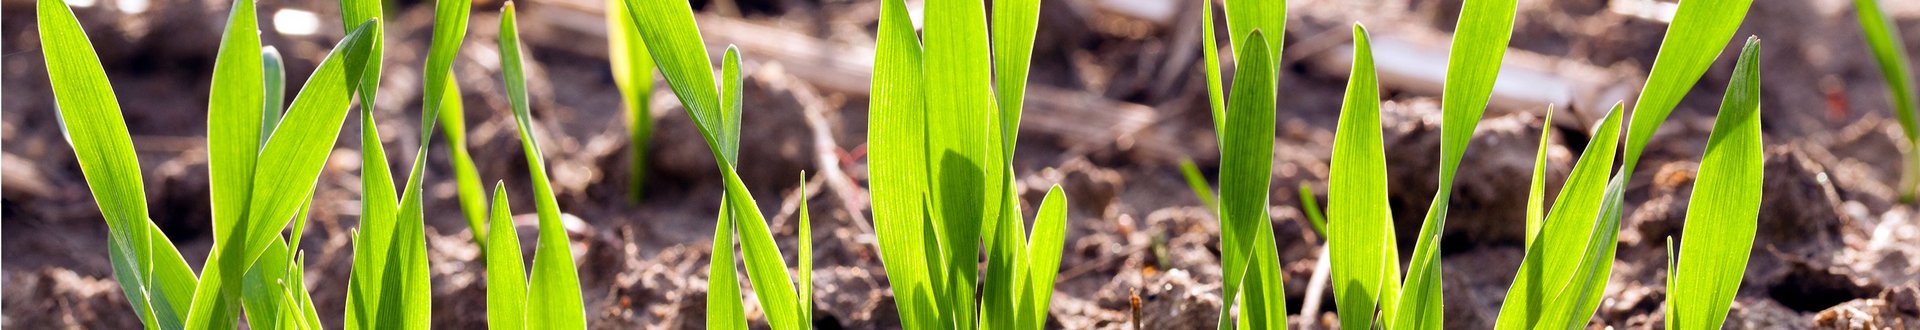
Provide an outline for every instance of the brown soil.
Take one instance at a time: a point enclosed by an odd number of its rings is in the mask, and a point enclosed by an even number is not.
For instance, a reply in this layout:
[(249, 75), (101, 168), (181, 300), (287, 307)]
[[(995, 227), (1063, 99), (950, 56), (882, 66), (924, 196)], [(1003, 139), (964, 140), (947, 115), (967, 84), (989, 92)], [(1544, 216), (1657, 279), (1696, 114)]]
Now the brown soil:
[[(1096, 97), (1101, 104), (1145, 104), (1144, 123), (1089, 144), (1086, 131), (1040, 122), (1046, 112), (1084, 109), (1031, 107), (1014, 162), (1023, 199), (1033, 204), (1050, 184), (1063, 184), (1072, 200), (1070, 225), (1049, 328), (1131, 329), (1131, 297), (1137, 293), (1146, 329), (1207, 329), (1220, 310), (1217, 223), (1187, 190), (1172, 160), (1193, 157), (1212, 178), (1218, 158), (1204, 97), (1192, 18), (1161, 23), (1106, 11), (1094, 0), (1046, 1), (1034, 62), (1033, 85)], [(1740, 34), (1765, 38), (1763, 118), (1767, 150), (1765, 197), (1753, 257), (1726, 327), (1751, 329), (1905, 327), (1920, 325), (1920, 208), (1897, 202), (1893, 188), (1903, 148), (1879, 77), (1857, 32), (1849, 0), (1756, 1)], [(708, 150), (662, 83), (654, 95), (655, 132), (643, 201), (628, 202), (624, 126), (598, 38), (561, 13), (598, 10), (598, 0), (526, 3), (534, 109), (562, 208), (570, 215), (590, 323), (596, 328), (702, 328), (713, 215), (717, 213), (719, 179)], [(0, 100), (5, 189), (0, 199), (4, 326), (26, 328), (134, 328), (138, 322), (111, 278), (103, 242), (107, 232), (56, 124), (30, 2), (7, 0), (1, 28), (5, 95)], [(899, 323), (870, 229), (864, 189), (865, 95), (832, 87), (865, 84), (800, 77), (813, 63), (780, 63), (748, 51), (743, 178), (758, 196), (784, 252), (795, 249), (793, 217), (800, 175), (833, 163), (847, 176), (811, 175), (817, 318), (822, 328), (897, 328)], [(113, 1), (77, 10), (112, 78), (139, 151), (153, 218), (197, 268), (210, 244), (204, 140), (207, 83), (227, 1), (164, 0), (135, 15), (117, 11)], [(1283, 82), (1272, 194), (1275, 226), (1291, 309), (1317, 299), (1322, 315), (1294, 315), (1296, 325), (1333, 321), (1331, 296), (1305, 296), (1323, 241), (1306, 224), (1295, 189), (1302, 182), (1322, 194), (1345, 75), (1314, 70), (1308, 62), (1329, 55), (1356, 19), (1379, 35), (1444, 45), (1460, 0), (1293, 1)], [(1551, 124), (1550, 182), (1562, 181), (1588, 137), (1582, 121), (1542, 123), (1539, 107), (1491, 109), (1464, 159), (1442, 245), (1448, 328), (1489, 328), (1522, 255), (1520, 213), (1539, 131)], [(1661, 328), (1666, 238), (1680, 233), (1695, 168), (1733, 63), (1724, 55), (1663, 126), (1630, 187), (1614, 273), (1592, 327)], [(1652, 62), (1664, 24), (1613, 13), (1605, 0), (1522, 1), (1513, 47), (1555, 61), (1603, 68), (1608, 81), (1636, 82)], [(525, 167), (501, 91), (493, 48), (496, 1), (477, 1), (469, 40), (456, 68), (467, 104), (471, 146), (483, 179), (506, 181), (514, 205), (532, 205)], [(458, 210), (444, 146), (435, 146), (428, 165), (427, 219), (437, 327), (478, 328), (484, 324), (483, 268)], [(1403, 251), (1408, 251), (1435, 187), (1439, 119), (1437, 95), (1389, 85), (1385, 95), (1392, 201)], [(302, 247), (309, 252), (308, 285), (323, 316), (342, 310), (358, 190), (358, 145), (343, 137), (320, 181), (312, 226)], [(701, 13), (790, 31), (839, 47), (870, 47), (878, 1), (740, 0), (695, 2)], [(390, 13), (388, 63), (377, 108), (388, 148), (404, 155), (417, 147), (418, 76), (432, 10), (426, 1), (400, 1)], [(288, 54), (290, 81), (299, 83), (340, 32), (332, 4), (268, 0), (260, 3), (263, 18), (283, 7), (313, 10), (327, 23), (318, 36), (281, 36), (264, 18), (265, 41)], [(1885, 1), (1912, 46), (1920, 46), (1920, 3)], [(1563, 118), (1597, 118), (1602, 110), (1575, 106)], [(1092, 109), (1096, 117), (1121, 117), (1125, 109)], [(1180, 1), (1179, 17), (1193, 16), (1197, 3)]]

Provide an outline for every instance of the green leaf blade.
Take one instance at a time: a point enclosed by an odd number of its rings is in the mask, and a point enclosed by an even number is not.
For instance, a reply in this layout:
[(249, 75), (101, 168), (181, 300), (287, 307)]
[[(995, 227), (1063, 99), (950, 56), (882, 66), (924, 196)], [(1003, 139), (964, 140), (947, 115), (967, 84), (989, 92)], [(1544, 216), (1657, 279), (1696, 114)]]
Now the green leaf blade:
[(931, 329), (941, 327), (939, 311), (931, 307), (940, 296), (932, 274), (938, 267), (929, 261), (941, 252), (922, 244), (922, 235), (930, 231), (926, 224), (930, 219), (930, 166), (926, 150), (928, 127), (921, 46), (903, 0), (883, 0), (877, 40), (869, 110), (870, 188), (872, 195), (873, 221), (884, 266), (904, 328)]
[(1663, 40), (1651, 71), (1639, 97), (1633, 107), (1634, 113), (1626, 142), (1624, 170), (1630, 175), (1652, 135), (1683, 97), (1711, 65), (1741, 24), (1753, 0), (1697, 0), (1681, 2)]
[(722, 207), (719, 214), (714, 235), (711, 260), (709, 266), (708, 305), (707, 328), (712, 329), (747, 329), (744, 308), (738, 280), (734, 251), (734, 226), (735, 220), (729, 208)]
[[(1913, 71), (1899, 28), (1882, 10), (1877, 0), (1854, 0), (1856, 15), (1861, 27), (1863, 36), (1885, 81), (1896, 118), (1907, 138), (1909, 146), (1920, 146), (1920, 124), (1916, 123), (1916, 112), (1920, 110), (1920, 95), (1916, 95)], [(1896, 188), (1901, 194), (1902, 200), (1911, 201), (1920, 191), (1920, 151), (1909, 151), (1900, 185)]]
[(40, 43), (53, 91), (62, 131), (74, 152), (88, 186), (109, 229), (109, 256), (116, 280), (144, 325), (150, 328), (177, 329), (186, 323), (197, 280), (177, 251), (147, 216), (147, 208), (138, 160), (113, 90), (91, 43), (70, 9), (59, 0), (38, 0), (35, 6)]
[(925, 72), (927, 119), (933, 123), (952, 123), (928, 126), (927, 151), (933, 174), (933, 206), (936, 212), (934, 232), (943, 246), (945, 263), (953, 266), (944, 270), (945, 298), (941, 304), (954, 314), (950, 320), (960, 327), (969, 327), (976, 321), (974, 309), (955, 306), (977, 306), (973, 292), (979, 276), (975, 266), (978, 262), (983, 228), (991, 228), (999, 219), (1003, 188), (1000, 179), (1005, 167), (999, 147), (1003, 138), (999, 131), (1004, 122), (994, 110), (993, 71), (984, 1), (977, 0), (932, 0), (925, 3)]
[(716, 85), (703, 39), (700, 35), (689, 2), (672, 0), (624, 0), (642, 41), (664, 78), (711, 147), (719, 149), (714, 140), (717, 133), (713, 130), (719, 126), (721, 106)]
[(615, 84), (623, 100), (628, 118), (630, 163), (628, 193), (630, 201), (639, 201), (644, 185), (649, 143), (654, 128), (649, 110), (654, 81), (653, 76), (655, 65), (633, 20), (634, 15), (630, 13), (623, 0), (606, 0), (606, 22), (609, 33), (609, 60)]
[[(1686, 220), (1682, 233), (1691, 244), (1681, 245), (1676, 275), (1668, 294), (1680, 303), (1667, 308), (1688, 318), (1671, 317), (1679, 329), (1714, 328), (1722, 323), (1743, 276), (1753, 245), (1763, 184), (1764, 157), (1759, 112), (1760, 108), (1759, 39), (1750, 38), (1740, 56), (1699, 168), (1699, 176), (1688, 204)], [(1676, 286), (1684, 291), (1672, 291)]]
[(229, 240), (245, 215), (256, 162), (262, 147), (263, 136), (258, 128), (262, 127), (265, 92), (264, 61), (253, 1), (234, 0), (215, 61), (208, 108), (207, 139), (209, 177), (215, 237), (217, 241)]
[(525, 329), (527, 283), (523, 263), (522, 251), (518, 239), (518, 234), (512, 221), (512, 211), (504, 189), (504, 183), (496, 183), (484, 256), (486, 260), (487, 319), (489, 328), (499, 330), (514, 330)]
[(1212, 188), (1205, 178), (1200, 172), (1196, 164), (1190, 159), (1182, 159), (1179, 165), (1181, 171), (1184, 179), (1194, 194), (1201, 202), (1208, 211), (1217, 214), (1218, 212), (1218, 202)]
[[(1269, 222), (1266, 212), (1271, 175), (1274, 133), (1274, 111), (1276, 103), (1274, 74), (1275, 70), (1266, 40), (1257, 29), (1248, 39), (1253, 41), (1239, 51), (1240, 65), (1234, 79), (1228, 105), (1225, 136), (1222, 142), (1221, 199), (1220, 207), (1222, 239), (1225, 306), (1232, 306), (1254, 254), (1260, 224)], [(1228, 319), (1223, 312), (1222, 324)], [(1258, 281), (1259, 276), (1246, 277)]]
[(1553, 119), (1554, 109), (1549, 105), (1543, 124), (1537, 149), (1529, 186), (1527, 207), (1524, 213), (1526, 227), (1524, 242), (1525, 246), (1531, 247), (1542, 228), (1546, 210), (1544, 205), (1546, 185), (1546, 171), (1548, 153), (1552, 144), (1550, 139), (1553, 126)]
[(1036, 215), (1033, 233), (1029, 240), (1026, 258), (1029, 264), (1027, 268), (1021, 300), (1020, 329), (1042, 329), (1045, 325), (1064, 247), (1067, 227), (1067, 198), (1060, 186), (1054, 185), (1044, 197)]
[(1017, 136), (1035, 35), (1037, 31), (1041, 0), (1004, 0), (992, 2), (991, 31), (992, 52), (994, 56), (995, 98), (1000, 113), (1003, 157), (1011, 159)]
[(1388, 188), (1384, 145), (1380, 114), (1379, 88), (1374, 67), (1369, 37), (1364, 27), (1356, 24), (1353, 29), (1354, 58), (1345, 99), (1336, 131), (1335, 144), (1328, 182), (1328, 216), (1334, 217), (1327, 225), (1334, 295), (1343, 328), (1372, 328), (1374, 312), (1387, 295), (1398, 295), (1385, 287), (1399, 283), (1399, 268), (1390, 207), (1388, 203)]
[(1441, 230), (1444, 226), (1455, 174), (1490, 98), (1513, 28), (1516, 6), (1515, 0), (1465, 1), (1461, 10), (1448, 58), (1448, 66), (1442, 101), (1443, 119), (1439, 184), (1418, 236), (1398, 307), (1386, 317), (1389, 325), (1401, 329), (1426, 329), (1439, 327), (1443, 324), (1439, 252)]
[(524, 54), (520, 47), (513, 3), (508, 3), (502, 11), (499, 44), (504, 66), (504, 73), (513, 115), (530, 171), (534, 189), (535, 205), (539, 220), (539, 232), (528, 293), (527, 323), (556, 329), (582, 329), (586, 327), (581, 289), (568, 237), (547, 173), (542, 148), (532, 135), (533, 123), (531, 119), (522, 61)]
[(805, 174), (803, 171), (800, 186), (801, 201), (799, 213), (799, 223), (797, 235), (798, 245), (798, 294), (799, 304), (797, 304), (801, 317), (799, 328), (804, 330), (813, 329), (813, 324), (812, 245), (811, 241), (812, 235), (810, 220), (810, 212), (807, 206)]
[(1534, 244), (1529, 244), (1526, 255), (1502, 306), (1496, 324), (1497, 329), (1527, 329), (1537, 326), (1547, 306), (1568, 282), (1584, 252), (1583, 247), (1593, 233), (1592, 221), (1601, 215), (1609, 177), (1619, 144), (1620, 128), (1624, 110), (1617, 103), (1594, 133), (1553, 204)]

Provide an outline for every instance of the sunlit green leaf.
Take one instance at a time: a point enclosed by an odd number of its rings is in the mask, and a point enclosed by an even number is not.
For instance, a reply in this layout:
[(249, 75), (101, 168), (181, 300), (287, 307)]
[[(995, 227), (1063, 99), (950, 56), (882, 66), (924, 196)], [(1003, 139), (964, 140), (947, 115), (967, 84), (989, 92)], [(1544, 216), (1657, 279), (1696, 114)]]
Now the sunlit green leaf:
[(1760, 125), (1759, 39), (1750, 38), (1740, 56), (1698, 170), (1698, 177), (1688, 203), (1686, 220), (1682, 233), (1687, 243), (1679, 248), (1680, 258), (1669, 276), (1674, 277), (1666, 292), (1675, 303), (1667, 307), (1673, 329), (1712, 329), (1721, 325), (1744, 274), (1756, 231), (1763, 184), (1764, 156)]
[(522, 62), (524, 54), (521, 50), (513, 3), (508, 3), (503, 9), (501, 16), (499, 46), (512, 113), (531, 173), (536, 209), (539, 220), (539, 232), (529, 284), (527, 306), (527, 324), (554, 329), (582, 329), (586, 327), (581, 288), (568, 238), (548, 176), (542, 147), (533, 136), (534, 125), (531, 118)]

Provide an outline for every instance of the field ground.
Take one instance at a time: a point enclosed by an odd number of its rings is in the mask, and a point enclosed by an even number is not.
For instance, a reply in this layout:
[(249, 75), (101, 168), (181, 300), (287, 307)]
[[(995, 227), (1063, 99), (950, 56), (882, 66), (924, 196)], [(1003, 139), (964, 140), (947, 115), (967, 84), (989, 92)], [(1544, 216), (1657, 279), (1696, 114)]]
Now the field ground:
[[(1219, 309), (1217, 223), (1180, 180), (1177, 160), (1192, 157), (1212, 178), (1218, 158), (1200, 76), (1197, 1), (1047, 0), (1043, 5), (1030, 100), (1014, 165), (1028, 210), (1052, 183), (1063, 184), (1071, 201), (1069, 231), (1050, 328), (1129, 329), (1129, 292), (1140, 294), (1147, 329), (1210, 328)], [(1763, 38), (1763, 125), (1768, 143), (1765, 194), (1754, 251), (1728, 329), (1835, 328), (1920, 323), (1920, 210), (1893, 196), (1903, 148), (1882, 83), (1860, 37), (1849, 0), (1756, 1), (1739, 35)], [(651, 111), (658, 124), (642, 202), (628, 202), (624, 120), (606, 61), (600, 0), (539, 0), (520, 4), (531, 54), (533, 103), (562, 209), (570, 215), (590, 323), (596, 328), (698, 328), (703, 326), (707, 259), (721, 182), (705, 146), (663, 83), (656, 86)], [(742, 175), (770, 217), (776, 238), (791, 258), (800, 172), (810, 172), (817, 316), (823, 328), (891, 328), (899, 326), (871, 229), (865, 189), (866, 89), (878, 0), (709, 0), (695, 2), (708, 43), (741, 45), (747, 78)], [(1637, 0), (1521, 1), (1508, 70), (1541, 79), (1502, 86), (1465, 159), (1442, 244), (1448, 328), (1489, 329), (1522, 255), (1520, 219), (1534, 148), (1543, 125), (1552, 125), (1551, 183), (1565, 178), (1593, 120), (1616, 100), (1630, 98), (1653, 61), (1665, 24), (1629, 13), (1660, 6)], [(1331, 294), (1308, 296), (1321, 242), (1299, 211), (1298, 184), (1310, 185), (1324, 199), (1328, 161), (1346, 72), (1348, 24), (1367, 23), (1380, 47), (1392, 197), (1402, 252), (1410, 247), (1434, 187), (1439, 136), (1438, 83), (1421, 77), (1438, 69), (1460, 0), (1293, 0), (1290, 6), (1272, 192), (1275, 227), (1295, 324), (1333, 321)], [(29, 0), (5, 0), (0, 65), (6, 88), (0, 101), (5, 187), (0, 204), (5, 326), (27, 328), (137, 328), (137, 319), (109, 275), (104, 225), (57, 125)], [(152, 217), (196, 265), (211, 245), (204, 136), (208, 81), (226, 0), (125, 0), (77, 9), (114, 83), (142, 162)], [(1616, 265), (1594, 324), (1637, 329), (1661, 327), (1666, 237), (1679, 235), (1696, 165), (1733, 64), (1733, 43), (1659, 132), (1629, 190)], [(505, 180), (526, 242), (532, 240), (531, 192), (499, 77), (494, 41), (497, 0), (480, 0), (457, 69), (466, 106), (471, 146), (484, 181)], [(480, 328), (484, 321), (482, 265), (459, 211), (444, 146), (431, 149), (426, 215), (437, 327)], [(305, 235), (308, 285), (323, 316), (341, 311), (358, 207), (357, 145), (343, 137), (320, 179), (312, 227)], [(411, 159), (418, 121), (419, 79), (432, 3), (398, 0), (389, 9), (387, 66), (377, 107), (392, 160)], [(335, 4), (325, 1), (261, 0), (263, 40), (287, 54), (293, 89), (340, 33)], [(1912, 46), (1920, 46), (1920, 1), (1883, 1)], [(282, 34), (281, 9), (304, 10), (319, 17), (318, 35)], [(1548, 102), (1559, 104), (1554, 124), (1540, 120)]]

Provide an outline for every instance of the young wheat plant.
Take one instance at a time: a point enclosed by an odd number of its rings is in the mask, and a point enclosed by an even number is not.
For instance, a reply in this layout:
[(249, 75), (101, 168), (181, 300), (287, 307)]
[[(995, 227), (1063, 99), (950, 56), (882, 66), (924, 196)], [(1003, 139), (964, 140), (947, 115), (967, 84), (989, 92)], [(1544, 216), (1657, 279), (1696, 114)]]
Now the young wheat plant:
[(1854, 0), (1856, 14), (1864, 36), (1886, 83), (1893, 109), (1909, 146), (1899, 186), (1895, 187), (1904, 202), (1912, 202), (1920, 191), (1920, 124), (1916, 123), (1916, 111), (1920, 111), (1920, 97), (1917, 93), (1911, 64), (1899, 29), (1881, 9), (1878, 0)]
[[(269, 99), (279, 99), (277, 92), (269, 93), (269, 72), (279, 78), (277, 52), (262, 50), (252, 1), (235, 1), (216, 60), (209, 116), (209, 169), (213, 195), (215, 245), (200, 276), (196, 276), (163, 233), (148, 219), (141, 175), (132, 142), (104, 70), (71, 10), (59, 0), (40, 0), (36, 5), (41, 43), (63, 128), (109, 227), (109, 255), (117, 281), (145, 327), (152, 329), (237, 328), (243, 307), (253, 328), (316, 328), (319, 323), (301, 277), (302, 259), (297, 250), (313, 186), (349, 109), (350, 89), (361, 77), (346, 68), (362, 63), (373, 46), (369, 34), (380, 25), (375, 19), (356, 25), (319, 65), (284, 114)], [(292, 244), (279, 234), (293, 222)]]
[[(769, 325), (776, 329), (808, 329), (812, 328), (811, 270), (810, 251), (800, 251), (800, 277), (796, 279), (786, 267), (765, 219), (737, 172), (742, 110), (740, 60), (737, 49), (729, 47), (724, 54), (718, 89), (689, 4), (679, 0), (626, 0), (625, 5), (642, 43), (706, 141), (723, 175), (724, 188), (723, 205), (717, 220), (709, 278), (708, 329), (745, 329), (747, 325), (735, 270), (734, 239), (737, 232), (749, 278)], [(811, 249), (804, 219), (799, 239), (801, 249)]]
[(1512, 0), (1473, 0), (1464, 2), (1449, 55), (1442, 105), (1443, 118), (1439, 184), (1426, 215), (1403, 283), (1401, 278), (1391, 214), (1386, 200), (1387, 186), (1379, 116), (1379, 89), (1374, 70), (1369, 38), (1364, 28), (1355, 24), (1353, 67), (1337, 130), (1329, 181), (1328, 224), (1333, 286), (1342, 326), (1356, 328), (1431, 329), (1443, 326), (1439, 252), (1439, 239), (1445, 224), (1453, 179), (1489, 99), (1512, 31), (1516, 3)]
[[(1683, 2), (1678, 9), (1625, 132), (1624, 150), (1619, 149), (1623, 106), (1617, 104), (1595, 133), (1550, 210), (1542, 216), (1543, 182), (1538, 168), (1529, 201), (1527, 253), (1507, 295), (1496, 324), (1498, 329), (1569, 328), (1584, 327), (1597, 309), (1611, 273), (1627, 181), (1651, 137), (1686, 92), (1703, 75), (1742, 21), (1752, 0), (1699, 0)], [(1750, 228), (1741, 244), (1741, 226), (1752, 226), (1757, 214), (1760, 179), (1757, 76), (1737, 75), (1720, 112), (1689, 210), (1685, 231), (1705, 238), (1682, 252), (1680, 279), (1669, 284), (1701, 290), (1668, 291), (1682, 305), (1669, 305), (1670, 311), (1679, 311), (1688, 317), (1670, 325), (1686, 329), (1718, 327), (1718, 320), (1693, 323), (1694, 317), (1723, 318), (1751, 242)], [(1749, 41), (1744, 58), (1757, 58), (1757, 41)], [(1754, 71), (1755, 60), (1742, 60), (1741, 69)], [(1619, 169), (1610, 173), (1617, 153), (1623, 158)], [(1724, 274), (1735, 273), (1730, 284)]]
[[(1225, 9), (1231, 47), (1237, 66), (1230, 96), (1221, 83), (1221, 72), (1212, 20), (1211, 0), (1203, 2), (1202, 15), (1205, 74), (1211, 111), (1221, 153), (1221, 186), (1216, 205), (1209, 205), (1218, 215), (1221, 222), (1224, 308), (1218, 318), (1217, 328), (1227, 329), (1232, 327), (1278, 329), (1287, 327), (1284, 287), (1267, 208), (1269, 196), (1278, 74), (1279, 48), (1283, 45), (1286, 8), (1285, 1), (1228, 0)], [(1236, 324), (1229, 312), (1240, 302), (1241, 316)]]

